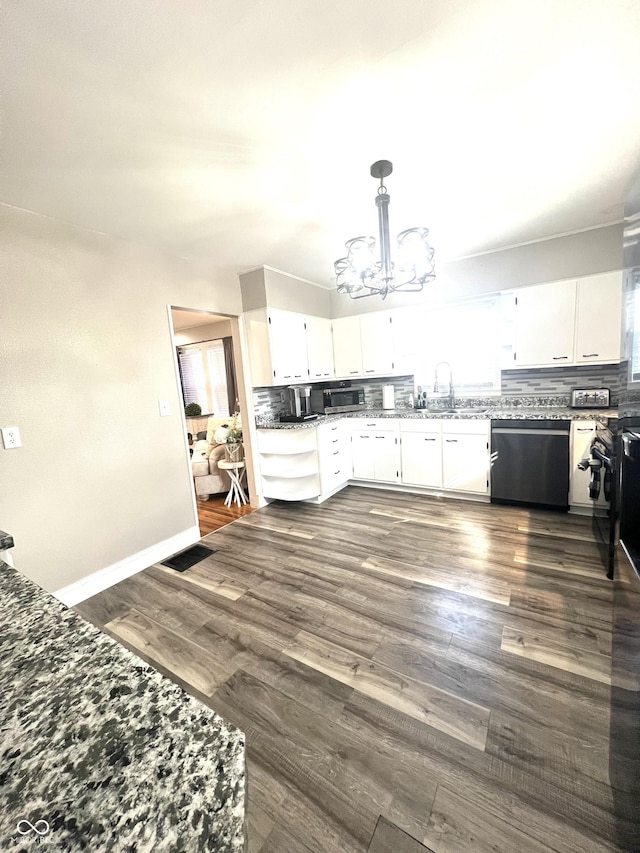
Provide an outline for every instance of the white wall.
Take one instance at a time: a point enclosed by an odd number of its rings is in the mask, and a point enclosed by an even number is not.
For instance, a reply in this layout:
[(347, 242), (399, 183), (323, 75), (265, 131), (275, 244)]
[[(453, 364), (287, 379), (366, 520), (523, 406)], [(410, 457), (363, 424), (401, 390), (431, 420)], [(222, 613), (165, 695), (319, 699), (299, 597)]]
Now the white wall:
[(384, 302), (377, 296), (354, 300), (333, 290), (331, 294), (331, 318), (441, 300), (448, 301), (518, 287), (578, 277), (622, 268), (623, 227), (621, 223), (605, 227), (448, 262), (439, 262), (436, 248), (436, 281), (424, 287), (421, 293), (408, 295), (392, 294)]
[(175, 333), (174, 337), (176, 345), (185, 345), (191, 343), (198, 343), (228, 337), (232, 335), (231, 320), (221, 320), (216, 322), (185, 328), (180, 330)]
[(243, 311), (267, 307), (329, 318), (331, 305), (330, 291), (323, 287), (285, 272), (266, 266), (239, 275), (242, 294)]
[[(24, 447), (0, 452), (0, 527), (15, 536), (14, 560), (17, 568), (50, 592), (65, 587), (192, 529), (196, 521), (167, 307), (171, 304), (234, 316), (241, 312), (240, 288), (236, 276), (213, 282), (183, 261), (164, 257), (159, 252), (0, 205), (0, 426), (19, 426)], [(170, 401), (171, 417), (159, 418), (158, 399)]]

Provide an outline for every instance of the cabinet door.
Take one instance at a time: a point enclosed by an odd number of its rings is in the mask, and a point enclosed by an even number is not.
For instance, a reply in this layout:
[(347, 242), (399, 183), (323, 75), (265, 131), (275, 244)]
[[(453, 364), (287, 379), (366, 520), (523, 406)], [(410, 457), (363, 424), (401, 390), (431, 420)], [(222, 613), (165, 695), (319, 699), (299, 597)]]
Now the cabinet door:
[(542, 366), (560, 366), (573, 363), (576, 298), (576, 281), (562, 281), (518, 289), (516, 293), (514, 367)]
[[(571, 460), (570, 479), (569, 502), (571, 506), (577, 506), (594, 507), (594, 502), (589, 496), (589, 488), (591, 477), (591, 469), (583, 471), (577, 468), (578, 463), (590, 456), (590, 448), (591, 442), (596, 432), (596, 422), (590, 421), (577, 420), (572, 422), (571, 429)], [(604, 496), (603, 484), (601, 479), (601, 487), (599, 497), (595, 503), (596, 506), (607, 506)]]
[(294, 384), (308, 381), (309, 375), (308, 369), (306, 335), (305, 324), (303, 315), (292, 312), (269, 309), (269, 333), (271, 356), (274, 379), (274, 384)]
[(354, 432), (351, 437), (351, 448), (352, 466), (353, 478), (360, 479), (375, 480), (375, 472), (374, 457), (375, 459), (373, 433), (360, 433)]
[(334, 377), (333, 349), (332, 325), (330, 319), (308, 316), (305, 318), (306, 332), (306, 338), (309, 374), (310, 380), (322, 380)]
[(399, 480), (400, 464), (400, 460), (399, 447), (397, 435), (389, 433), (381, 433), (375, 432), (373, 436), (374, 462), (374, 477), (376, 481), (395, 482)]
[(363, 371), (361, 342), (360, 321), (360, 316), (353, 316), (333, 320), (333, 344), (335, 375), (339, 377), (350, 377), (362, 375)]
[(470, 435), (445, 433), (442, 438), (443, 486), (447, 489), (484, 494), (488, 493), (489, 452), (487, 446), (487, 438), (483, 435)]
[(594, 362), (616, 363), (620, 361), (621, 333), (621, 309), (622, 275), (619, 271), (587, 277), (578, 281), (575, 361), (579, 363)]
[(410, 433), (404, 432), (401, 439), (401, 462), (402, 480), (404, 484), (436, 488), (442, 488), (442, 454), (441, 435), (437, 433)]
[(394, 371), (392, 328), (392, 316), (390, 311), (381, 311), (360, 316), (360, 323), (362, 354), (362, 365), (364, 375), (389, 375)]
[(430, 327), (426, 309), (421, 306), (414, 306), (410, 308), (396, 309), (392, 311), (392, 321), (391, 328), (392, 338), (394, 373), (398, 375), (406, 375), (415, 374), (424, 368), (427, 361), (426, 348), (426, 340), (431, 334), (426, 334)]

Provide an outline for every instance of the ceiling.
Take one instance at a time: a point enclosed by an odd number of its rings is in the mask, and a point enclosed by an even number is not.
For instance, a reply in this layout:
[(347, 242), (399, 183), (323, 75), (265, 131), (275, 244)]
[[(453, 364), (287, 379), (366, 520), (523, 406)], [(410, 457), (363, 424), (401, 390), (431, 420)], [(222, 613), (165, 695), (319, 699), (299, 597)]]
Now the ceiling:
[(324, 0), (105, 0), (7, 0), (0, 7), (3, 46), (0, 55), (1, 116), (0, 201), (197, 260), (215, 275), (239, 272), (265, 264), (331, 287), (333, 261), (342, 254), (345, 239), (377, 230), (371, 162), (392, 159), (395, 171), (389, 179), (391, 232), (418, 225), (430, 226), (437, 261), (485, 251), (621, 220), (623, 200), (640, 161), (640, 3), (636, 0)]

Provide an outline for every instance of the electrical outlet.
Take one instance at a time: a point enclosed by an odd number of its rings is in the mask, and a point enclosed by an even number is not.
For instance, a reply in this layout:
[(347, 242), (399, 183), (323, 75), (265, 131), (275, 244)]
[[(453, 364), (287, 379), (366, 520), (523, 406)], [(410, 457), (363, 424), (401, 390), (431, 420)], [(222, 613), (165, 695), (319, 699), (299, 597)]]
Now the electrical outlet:
[(161, 417), (170, 416), (171, 412), (170, 402), (167, 400), (159, 400), (159, 412)]
[(5, 428), (1, 428), (2, 437), (5, 450), (6, 449), (18, 448), (22, 446), (18, 427), (9, 427)]

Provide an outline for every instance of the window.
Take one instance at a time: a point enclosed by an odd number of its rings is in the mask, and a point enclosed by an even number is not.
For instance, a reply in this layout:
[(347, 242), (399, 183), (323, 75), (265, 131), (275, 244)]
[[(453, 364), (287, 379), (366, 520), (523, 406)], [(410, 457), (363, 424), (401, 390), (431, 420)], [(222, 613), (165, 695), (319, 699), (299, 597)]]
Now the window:
[(451, 304), (430, 312), (423, 348), (425, 368), (420, 379), (429, 395), (433, 389), (437, 362), (445, 361), (450, 363), (455, 393), (459, 396), (479, 396), (499, 393), (501, 388), (501, 368), (504, 340), (501, 298), (498, 293), (487, 297)]
[(219, 417), (226, 417), (230, 415), (225, 354), (223, 339), (178, 347), (178, 356), (184, 404), (195, 402), (200, 405), (203, 413), (212, 413)]

